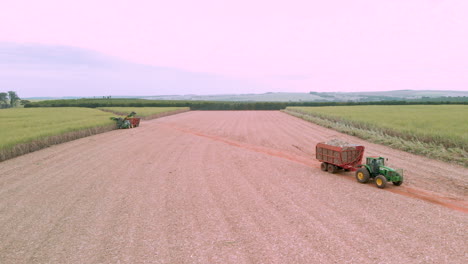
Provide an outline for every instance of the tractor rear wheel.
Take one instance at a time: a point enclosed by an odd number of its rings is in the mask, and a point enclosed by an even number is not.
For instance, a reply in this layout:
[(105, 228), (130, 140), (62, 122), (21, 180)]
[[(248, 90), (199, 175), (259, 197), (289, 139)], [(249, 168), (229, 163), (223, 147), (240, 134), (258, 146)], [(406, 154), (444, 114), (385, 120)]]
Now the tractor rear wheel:
[(333, 174), (337, 172), (338, 168), (338, 167), (332, 164), (328, 164), (328, 172), (329, 172)]
[(323, 171), (327, 171), (327, 163), (323, 162), (322, 164), (321, 162), (321, 170)]
[(386, 187), (387, 182), (386, 178), (382, 175), (377, 175), (379, 176), (375, 177), (375, 182), (377, 187), (382, 189)]
[(365, 168), (361, 168), (357, 170), (356, 174), (356, 178), (358, 182), (363, 183), (367, 183), (369, 180), (370, 176), (369, 171)]

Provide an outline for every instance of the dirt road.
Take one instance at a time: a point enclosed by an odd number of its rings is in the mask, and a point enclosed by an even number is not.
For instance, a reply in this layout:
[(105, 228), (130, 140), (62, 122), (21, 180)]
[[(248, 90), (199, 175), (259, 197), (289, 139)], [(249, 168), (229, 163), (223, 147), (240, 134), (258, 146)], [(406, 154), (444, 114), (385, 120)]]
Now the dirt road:
[[(320, 127), (277, 111), (202, 112), (194, 111), (142, 123), (138, 129), (114, 131), (62, 144), (0, 163), (0, 263), (467, 263), (467, 171), (462, 168), (373, 144)], [(367, 146), (366, 155), (383, 155), (389, 158), (390, 166), (405, 168), (406, 182), (401, 186), (380, 190), (373, 184), (358, 184), (350, 171), (334, 175), (320, 171), (318, 162), (313, 159), (315, 143), (337, 138)]]

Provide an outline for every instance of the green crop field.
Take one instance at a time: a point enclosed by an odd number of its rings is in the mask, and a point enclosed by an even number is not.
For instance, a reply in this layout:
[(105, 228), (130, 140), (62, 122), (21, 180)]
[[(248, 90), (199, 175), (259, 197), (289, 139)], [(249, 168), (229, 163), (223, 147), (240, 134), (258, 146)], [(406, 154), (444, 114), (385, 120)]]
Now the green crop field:
[[(108, 118), (114, 115), (95, 109), (67, 107), (65, 108), (18, 108), (4, 109), (0, 110), (0, 122), (1, 126), (0, 133), (0, 152), (10, 149), (19, 144), (25, 144), (53, 136), (58, 136), (64, 133), (99, 127), (107, 127), (111, 126), (115, 123)], [(55, 141), (59, 141), (57, 138)]]
[[(380, 139), (374, 141), (397, 147), (401, 149), (419, 154), (424, 154), (436, 158), (448, 151), (454, 154), (441, 159), (449, 161), (453, 158), (466, 165), (467, 161), (468, 139), (468, 106), (464, 105), (414, 105), (376, 106), (369, 105), (365, 106), (300, 107), (287, 107), (286, 112), (303, 117), (309, 116), (318, 122), (328, 122), (328, 126), (349, 134), (359, 136), (366, 139), (375, 138), (371, 134), (379, 135)], [(441, 145), (445, 149), (440, 149)]]
[(109, 119), (113, 114), (103, 112), (95, 109), (67, 107), (65, 108), (13, 108), (0, 110), (0, 123), (3, 127), (0, 131), (0, 149), (15, 145), (15, 144), (28, 142), (36, 139), (65, 133), (98, 126), (112, 125), (114, 122)]
[(101, 107), (102, 110), (112, 112), (117, 114), (126, 115), (132, 112), (132, 111), (137, 113), (135, 114), (140, 117), (146, 117), (163, 113), (176, 111), (181, 110), (189, 110), (189, 108), (187, 107)]

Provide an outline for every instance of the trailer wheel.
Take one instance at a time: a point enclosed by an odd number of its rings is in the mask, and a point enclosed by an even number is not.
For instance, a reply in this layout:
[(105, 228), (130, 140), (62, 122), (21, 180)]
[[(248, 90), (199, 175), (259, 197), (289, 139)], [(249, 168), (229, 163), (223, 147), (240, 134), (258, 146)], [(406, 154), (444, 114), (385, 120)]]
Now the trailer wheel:
[(377, 187), (382, 189), (386, 187), (387, 182), (386, 178), (382, 175), (377, 175), (379, 176), (375, 177), (375, 182)]
[(337, 172), (338, 168), (338, 167), (332, 164), (328, 164), (328, 172), (329, 172), (333, 174)]
[(321, 170), (323, 171), (327, 171), (327, 163), (323, 162), (322, 164), (321, 162)]
[(357, 170), (356, 174), (356, 178), (358, 182), (363, 183), (367, 183), (369, 180), (370, 176), (369, 171), (365, 168), (361, 168)]

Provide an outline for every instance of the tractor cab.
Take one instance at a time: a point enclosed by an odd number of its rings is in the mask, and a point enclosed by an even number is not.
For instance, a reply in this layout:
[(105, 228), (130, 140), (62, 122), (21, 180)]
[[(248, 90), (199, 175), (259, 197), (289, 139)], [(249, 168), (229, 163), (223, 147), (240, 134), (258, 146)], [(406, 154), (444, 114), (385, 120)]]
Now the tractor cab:
[(372, 156), (366, 158), (366, 164), (370, 170), (369, 171), (371, 175), (371, 176), (375, 176), (379, 174), (380, 170), (380, 166), (381, 167), (385, 166), (385, 162), (383, 157), (372, 157)]

